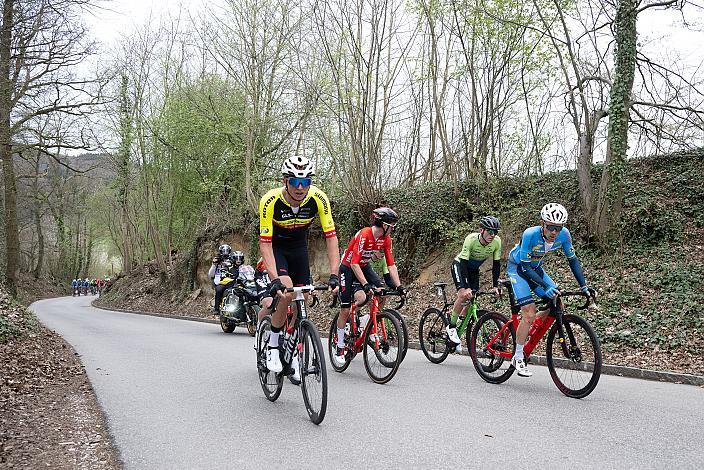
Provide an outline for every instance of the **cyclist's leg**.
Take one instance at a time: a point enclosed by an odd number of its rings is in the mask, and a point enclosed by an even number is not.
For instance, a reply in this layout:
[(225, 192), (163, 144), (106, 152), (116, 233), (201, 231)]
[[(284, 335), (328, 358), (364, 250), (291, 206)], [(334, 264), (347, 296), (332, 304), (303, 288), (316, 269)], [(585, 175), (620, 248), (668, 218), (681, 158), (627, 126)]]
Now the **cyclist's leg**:
[[(292, 294), (288, 293), (279, 293), (280, 297), (275, 310), (272, 314), (272, 321), (271, 330), (269, 338), (269, 348), (278, 348), (279, 344), (279, 337), (286, 318), (286, 314), (290, 303), (293, 298)], [(289, 288), (293, 286), (292, 280), (289, 274), (289, 260), (287, 255), (287, 251), (274, 246), (273, 250), (279, 278), (281, 282), (285, 287)]]
[(337, 324), (338, 334), (338, 338), (340, 330), (344, 330), (345, 325), (350, 313), (351, 305), (353, 294), (353, 283), (357, 280), (353, 270), (349, 267), (344, 265), (340, 265), (339, 270), (339, 280), (340, 286), (338, 296), (339, 294), (340, 306), (341, 306)]
[(457, 290), (457, 296), (451, 313), (450, 328), (456, 328), (458, 316), (462, 314), (467, 307), (463, 304), (470, 298), (471, 294), (468, 277), (468, 271), (463, 267), (461, 262), (454, 260), (452, 264), (451, 271), (453, 281)]
[[(362, 270), (368, 282), (375, 287), (380, 289), (384, 287), (384, 282), (373, 269), (370, 264), (363, 266)], [(379, 305), (379, 309), (382, 311), (386, 300), (383, 296), (378, 299)], [(364, 300), (362, 298), (362, 303)], [(355, 298), (357, 297), (355, 294)]]
[(258, 321), (261, 321), (263, 317), (270, 313), (270, 308), (273, 301), (273, 297), (270, 296), (272, 295), (264, 294), (265, 295), (261, 300), (261, 308), (258, 315)]
[[(519, 268), (515, 263), (508, 262), (507, 273), (511, 281), (517, 304), (521, 310), (521, 320), (516, 331), (516, 348), (512, 359), (512, 363), (520, 376), (531, 376), (532, 374), (525, 365), (523, 349), (529, 333), (530, 327), (535, 318), (537, 309), (531, 292), (538, 286), (519, 274)], [(539, 273), (544, 275), (544, 271), (539, 268)]]

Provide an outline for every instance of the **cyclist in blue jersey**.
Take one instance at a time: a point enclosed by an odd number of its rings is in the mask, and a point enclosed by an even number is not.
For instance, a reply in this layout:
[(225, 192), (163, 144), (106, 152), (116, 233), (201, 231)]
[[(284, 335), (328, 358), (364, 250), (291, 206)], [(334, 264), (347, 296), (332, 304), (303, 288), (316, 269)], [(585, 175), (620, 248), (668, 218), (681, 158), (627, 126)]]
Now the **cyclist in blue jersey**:
[[(523, 349), (531, 326), (536, 316), (536, 307), (532, 293), (542, 298), (554, 299), (559, 292), (558, 286), (541, 267), (543, 259), (550, 252), (562, 250), (566, 256), (573, 274), (580, 286), (581, 290), (587, 293), (592, 292), (585, 280), (581, 264), (576, 256), (569, 230), (564, 226), (568, 216), (566, 209), (558, 203), (548, 203), (541, 210), (541, 225), (526, 229), (523, 233), (520, 243), (515, 246), (508, 255), (507, 273), (511, 281), (517, 304), (521, 307), (521, 320), (516, 332), (516, 349), (511, 362), (520, 376), (529, 377), (533, 374), (525, 365)], [(548, 313), (541, 313), (541, 317)]]

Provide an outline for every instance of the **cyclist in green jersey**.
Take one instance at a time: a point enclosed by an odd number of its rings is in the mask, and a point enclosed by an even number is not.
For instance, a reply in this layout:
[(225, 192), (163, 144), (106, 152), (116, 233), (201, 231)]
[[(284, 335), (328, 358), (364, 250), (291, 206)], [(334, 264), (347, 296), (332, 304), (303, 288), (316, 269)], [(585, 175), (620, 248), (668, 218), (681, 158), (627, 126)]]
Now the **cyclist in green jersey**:
[(479, 268), (488, 257), (493, 259), (492, 272), (493, 286), (495, 293), (499, 294), (498, 280), (500, 272), (501, 240), (498, 234), (500, 227), (500, 221), (494, 216), (485, 216), (480, 221), (480, 232), (467, 235), (461, 251), (454, 260), (451, 267), (452, 276), (457, 290), (457, 297), (453, 307), (450, 323), (446, 329), (449, 340), (458, 345), (455, 351), (460, 352), (459, 346), (461, 342), (457, 334), (456, 327), (459, 315), (463, 314), (466, 309), (466, 303), (471, 300), (475, 292), (479, 290)]

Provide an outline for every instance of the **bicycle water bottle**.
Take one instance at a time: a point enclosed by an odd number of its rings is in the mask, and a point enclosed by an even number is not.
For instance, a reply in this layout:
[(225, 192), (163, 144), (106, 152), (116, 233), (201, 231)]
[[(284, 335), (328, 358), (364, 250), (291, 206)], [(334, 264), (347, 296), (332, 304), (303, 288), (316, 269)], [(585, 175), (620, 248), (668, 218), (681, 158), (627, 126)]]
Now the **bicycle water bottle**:
[(294, 328), (288, 335), (285, 345), (284, 360), (286, 364), (290, 364), (297, 341), (298, 329)]

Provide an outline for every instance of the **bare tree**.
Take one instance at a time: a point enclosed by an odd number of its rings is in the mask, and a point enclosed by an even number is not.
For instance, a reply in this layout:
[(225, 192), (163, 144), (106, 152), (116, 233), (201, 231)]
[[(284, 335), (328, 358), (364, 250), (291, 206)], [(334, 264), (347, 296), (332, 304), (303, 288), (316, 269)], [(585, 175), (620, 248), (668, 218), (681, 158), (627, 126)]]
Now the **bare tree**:
[[(92, 53), (92, 45), (85, 42), (85, 31), (79, 19), (81, 9), (90, 5), (89, 0), (2, 0), (2, 24), (0, 28), (0, 158), (2, 162), (5, 185), (6, 251), (7, 261), (5, 273), (10, 290), (15, 292), (19, 266), (19, 255), (20, 251), (17, 220), (17, 197), (13, 159), (13, 149), (16, 136), (31, 125), (34, 118), (54, 113), (79, 114), (96, 102), (96, 95), (92, 86), (94, 82), (76, 76), (74, 68)], [(77, 145), (83, 146), (88, 143), (79, 141)]]

